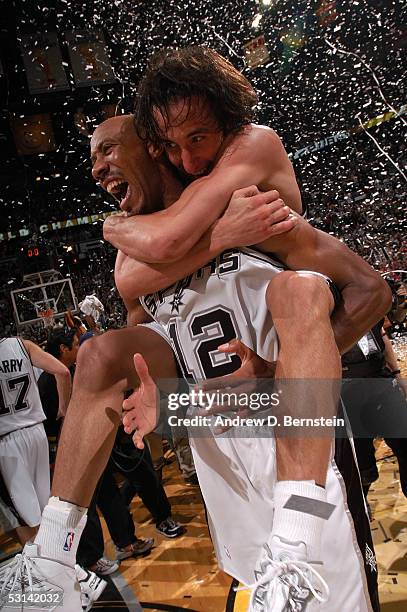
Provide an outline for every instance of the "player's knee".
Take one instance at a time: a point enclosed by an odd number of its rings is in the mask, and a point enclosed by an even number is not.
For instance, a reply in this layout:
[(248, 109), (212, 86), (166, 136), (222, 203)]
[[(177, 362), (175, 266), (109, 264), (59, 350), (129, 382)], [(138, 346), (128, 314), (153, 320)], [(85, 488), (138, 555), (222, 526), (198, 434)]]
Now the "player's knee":
[(291, 325), (296, 325), (300, 326), (309, 325), (314, 325), (319, 321), (327, 318), (330, 314), (333, 300), (328, 286), (325, 280), (318, 276), (286, 271), (276, 276), (270, 283), (267, 290), (267, 297), (273, 318), (283, 318), (289, 320)]
[(95, 336), (85, 342), (80, 348), (78, 352), (76, 367), (75, 378), (79, 379), (83, 377), (88, 388), (93, 386), (93, 383), (99, 383), (103, 382), (107, 385), (115, 382), (113, 379), (118, 356), (115, 351), (111, 336), (111, 332), (107, 332), (100, 336)]

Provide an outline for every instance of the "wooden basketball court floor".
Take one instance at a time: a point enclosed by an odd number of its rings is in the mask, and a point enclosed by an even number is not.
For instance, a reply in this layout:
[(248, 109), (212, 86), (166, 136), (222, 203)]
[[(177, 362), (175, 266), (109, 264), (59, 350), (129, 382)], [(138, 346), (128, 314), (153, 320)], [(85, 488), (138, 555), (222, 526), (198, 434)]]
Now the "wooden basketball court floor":
[[(119, 572), (112, 575), (113, 582), (125, 601), (97, 602), (93, 609), (103, 612), (110, 610), (128, 610), (138, 612), (144, 609), (178, 612), (182, 609), (198, 612), (242, 612), (246, 610), (249, 596), (247, 592), (240, 592), (235, 595), (230, 577), (218, 569), (206, 523), (199, 488), (185, 484), (174, 462), (164, 468), (163, 480), (172, 508), (174, 518), (184, 524), (187, 530), (184, 536), (170, 540), (158, 534), (149, 514), (138, 499), (133, 500), (131, 508), (136, 525), (138, 537), (155, 537), (155, 546), (147, 557), (122, 561)], [(407, 608), (407, 500), (403, 495), (400, 488), (397, 462), (383, 441), (377, 444), (377, 453), (380, 476), (369, 492), (369, 500), (373, 516), (371, 525), (379, 569), (379, 589), (382, 612), (405, 612)], [(5, 534), (0, 539), (0, 557), (16, 548), (16, 543)], [(104, 530), (107, 556), (113, 558), (115, 554), (113, 545), (102, 518)]]
[[(231, 578), (218, 569), (205, 520), (205, 515), (198, 488), (186, 486), (174, 464), (164, 467), (164, 484), (172, 506), (174, 517), (187, 527), (186, 535), (174, 540), (169, 540), (156, 533), (147, 512), (138, 501), (133, 502), (132, 509), (140, 537), (155, 537), (156, 545), (149, 557), (121, 562), (120, 575), (139, 601), (147, 603), (149, 609), (154, 609), (151, 604), (155, 602), (161, 610), (185, 609), (200, 612), (246, 612), (249, 594), (241, 590), (235, 595)], [(376, 445), (376, 456), (378, 460), (379, 478), (369, 491), (369, 502), (372, 513), (371, 529), (377, 558), (379, 575), (379, 593), (382, 612), (407, 612), (407, 500), (401, 492), (397, 461), (385, 443), (378, 441)], [(407, 378), (407, 344), (404, 340), (394, 345), (403, 375)], [(113, 555), (113, 547), (106, 531), (106, 552)]]
[[(136, 534), (141, 537), (154, 537), (156, 545), (148, 557), (122, 561), (119, 579), (128, 585), (138, 601), (148, 605), (148, 609), (174, 610), (179, 608), (201, 612), (221, 612), (230, 611), (243, 612), (247, 608), (248, 594), (240, 591), (236, 597), (231, 597), (231, 578), (218, 569), (207, 529), (204, 510), (198, 488), (185, 485), (174, 463), (164, 468), (164, 484), (172, 506), (174, 517), (187, 527), (186, 535), (171, 541), (157, 533), (148, 513), (138, 500), (134, 501), (131, 508), (138, 529)], [(380, 598), (383, 612), (405, 612), (407, 608), (407, 500), (402, 494), (399, 483), (397, 462), (383, 441), (378, 444), (377, 452), (380, 477), (369, 492), (369, 500), (374, 519), (371, 524), (379, 570)], [(106, 535), (106, 552), (109, 557), (115, 555), (108, 531)], [(154, 608), (154, 603), (161, 607)]]

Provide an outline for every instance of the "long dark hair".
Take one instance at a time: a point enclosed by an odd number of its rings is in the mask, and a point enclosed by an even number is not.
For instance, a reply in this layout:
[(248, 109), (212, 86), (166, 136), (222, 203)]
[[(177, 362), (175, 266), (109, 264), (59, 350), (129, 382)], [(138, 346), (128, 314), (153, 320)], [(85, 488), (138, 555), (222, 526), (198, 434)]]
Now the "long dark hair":
[(162, 141), (162, 134), (154, 117), (153, 109), (159, 109), (168, 127), (169, 123), (169, 106), (174, 100), (185, 99), (188, 106), (190, 106), (192, 96), (198, 96), (208, 102), (221, 130), (226, 134), (236, 131), (253, 120), (254, 108), (257, 101), (257, 96), (251, 84), (233, 65), (215, 51), (209, 48), (200, 46), (191, 46), (181, 49), (167, 49), (154, 54), (151, 58), (144, 76), (140, 82), (135, 105), (135, 119), (137, 132), (142, 139), (157, 145)]

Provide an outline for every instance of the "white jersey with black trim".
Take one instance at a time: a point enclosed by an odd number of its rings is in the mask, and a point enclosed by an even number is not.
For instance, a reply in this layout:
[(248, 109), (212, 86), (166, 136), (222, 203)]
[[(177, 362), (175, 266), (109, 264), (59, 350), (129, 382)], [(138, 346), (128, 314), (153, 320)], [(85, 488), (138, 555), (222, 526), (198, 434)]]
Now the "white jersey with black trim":
[[(266, 304), (266, 292), (269, 282), (285, 268), (277, 261), (252, 249), (246, 248), (226, 251), (194, 273), (164, 290), (141, 298), (142, 305), (169, 336), (184, 376), (190, 380), (216, 377), (231, 373), (241, 365), (236, 356), (223, 354), (216, 349), (219, 345), (237, 337), (264, 358), (271, 361), (277, 359), (278, 343), (272, 319)], [(250, 584), (258, 578), (254, 572), (271, 532), (273, 520), (274, 485), (276, 481), (276, 447), (274, 438), (251, 434), (248, 427), (247, 438), (241, 428), (232, 428), (224, 435), (219, 435), (211, 426), (188, 427), (188, 434), (199, 482), (207, 510), (211, 535), (220, 567), (242, 583)], [(347, 486), (333, 458), (329, 465), (326, 484), (327, 500), (335, 509), (322, 533), (322, 563), (318, 570), (329, 585), (331, 596), (327, 604), (321, 606), (321, 612), (342, 612), (347, 609), (368, 612), (373, 610), (368, 591), (368, 579), (372, 582), (372, 592), (375, 597), (376, 574), (364, 561), (365, 550), (370, 552), (374, 561), (372, 541), (364, 547), (360, 526), (355, 522), (347, 504)], [(357, 468), (352, 463), (352, 453), (348, 450), (348, 455), (342, 457), (344, 474), (357, 484)], [(357, 509), (359, 522), (369, 530), (367, 517), (363, 517), (363, 503), (358, 502), (351, 507)], [(330, 284), (326, 276), (313, 272), (300, 271), (299, 274), (315, 274)], [(297, 608), (305, 611), (306, 603)]]
[(285, 269), (283, 265), (264, 254), (249, 248), (227, 250), (216, 258), (192, 274), (164, 290), (142, 297), (141, 302), (146, 311), (164, 328), (170, 339), (185, 378), (199, 380), (221, 376), (231, 373), (239, 367), (240, 361), (236, 356), (222, 353), (217, 350), (218, 346), (235, 338), (239, 339), (266, 360), (271, 361), (277, 359), (278, 347), (277, 337), (266, 303), (266, 294), (267, 286), (274, 276)]
[(0, 340), (0, 437), (13, 431), (40, 423), (46, 419), (41, 403), (35, 375), (30, 357), (21, 339), (17, 338), (5, 338)]

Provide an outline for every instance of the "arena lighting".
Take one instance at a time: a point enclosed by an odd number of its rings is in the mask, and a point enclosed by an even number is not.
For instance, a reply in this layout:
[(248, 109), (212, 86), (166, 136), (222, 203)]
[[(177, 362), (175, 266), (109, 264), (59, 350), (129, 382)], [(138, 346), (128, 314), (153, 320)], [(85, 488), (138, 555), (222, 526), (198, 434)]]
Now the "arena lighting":
[(270, 6), (272, 4), (272, 0), (261, 0), (261, 3), (265, 6)]
[(262, 18), (262, 15), (259, 13), (254, 17), (251, 28), (257, 29), (259, 26), (260, 22)]

